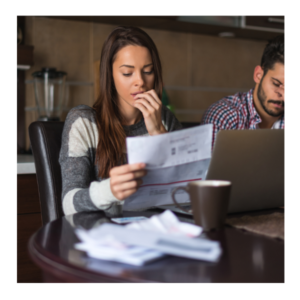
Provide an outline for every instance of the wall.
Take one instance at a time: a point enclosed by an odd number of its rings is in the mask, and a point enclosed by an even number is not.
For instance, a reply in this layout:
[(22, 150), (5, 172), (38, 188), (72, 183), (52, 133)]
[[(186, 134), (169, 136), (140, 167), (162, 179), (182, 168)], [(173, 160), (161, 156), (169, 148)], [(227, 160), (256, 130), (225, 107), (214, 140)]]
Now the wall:
[[(152, 37), (158, 49), (162, 63), (164, 84), (171, 103), (175, 107), (177, 118), (181, 121), (200, 121), (204, 110), (212, 103), (227, 95), (240, 91), (246, 91), (254, 86), (252, 76), (254, 67), (260, 63), (261, 56), (266, 42), (238, 39), (227, 39), (211, 36), (142, 28)], [(92, 84), (94, 80), (94, 62), (99, 60), (102, 46), (105, 39), (111, 31), (116, 26), (89, 22), (70, 21), (38, 17), (26, 17), (26, 44), (34, 46), (34, 66), (26, 72), (26, 79), (31, 81), (33, 72), (39, 70), (43, 67), (54, 67), (68, 73), (67, 80), (86, 83), (91, 85), (71, 86), (68, 107), (73, 107), (80, 104), (92, 105), (95, 97)], [(26, 84), (26, 127), (38, 118), (36, 112), (29, 109), (35, 106), (33, 84)], [(26, 143), (29, 148), (28, 133)], [(64, 112), (63, 119), (67, 112)]]

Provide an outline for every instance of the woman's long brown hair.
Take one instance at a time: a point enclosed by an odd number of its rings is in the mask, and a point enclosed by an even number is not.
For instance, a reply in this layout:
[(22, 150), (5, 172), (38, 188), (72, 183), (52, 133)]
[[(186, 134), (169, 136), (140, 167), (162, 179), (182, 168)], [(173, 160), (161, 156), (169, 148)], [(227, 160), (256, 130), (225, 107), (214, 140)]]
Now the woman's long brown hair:
[(104, 43), (101, 54), (100, 65), (100, 93), (93, 107), (96, 113), (99, 136), (96, 152), (96, 158), (95, 163), (98, 167), (99, 172), (98, 176), (102, 178), (108, 178), (111, 168), (123, 164), (125, 154), (124, 154), (126, 134), (121, 123), (122, 117), (118, 108), (117, 93), (114, 84), (112, 68), (113, 63), (119, 50), (128, 45), (136, 45), (146, 47), (151, 54), (155, 78), (154, 89), (161, 100), (162, 93), (162, 73), (161, 64), (156, 46), (148, 34), (139, 28), (131, 27), (126, 27), (120, 26), (113, 30)]

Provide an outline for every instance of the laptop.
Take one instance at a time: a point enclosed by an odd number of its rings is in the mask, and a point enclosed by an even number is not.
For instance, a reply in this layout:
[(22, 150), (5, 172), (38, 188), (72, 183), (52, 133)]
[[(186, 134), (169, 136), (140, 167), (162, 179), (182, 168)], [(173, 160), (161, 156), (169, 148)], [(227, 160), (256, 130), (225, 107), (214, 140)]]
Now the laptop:
[[(217, 133), (216, 140), (206, 178), (208, 180), (230, 180), (232, 184), (228, 213), (234, 213), (259, 210), (267, 209), (284, 206), (284, 129), (260, 129), (258, 130), (222, 130)], [(164, 209), (169, 209), (175, 212), (185, 213), (174, 205), (159, 206)], [(190, 204), (186, 203), (181, 205), (186, 209), (190, 209)]]

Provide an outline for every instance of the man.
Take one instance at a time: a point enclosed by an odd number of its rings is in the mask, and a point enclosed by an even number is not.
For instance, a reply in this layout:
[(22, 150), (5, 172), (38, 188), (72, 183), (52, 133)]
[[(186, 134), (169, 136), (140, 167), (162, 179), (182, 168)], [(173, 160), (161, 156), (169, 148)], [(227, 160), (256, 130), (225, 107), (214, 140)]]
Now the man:
[(213, 124), (213, 137), (212, 148), (214, 144), (217, 132), (223, 129), (257, 129), (261, 128), (284, 129), (284, 35), (276, 37), (268, 43), (264, 50), (260, 65), (256, 66), (254, 70), (253, 78), (255, 82), (255, 87), (249, 91), (244, 93), (238, 93), (232, 96), (226, 97), (211, 105), (205, 113), (202, 120), (201, 124)]

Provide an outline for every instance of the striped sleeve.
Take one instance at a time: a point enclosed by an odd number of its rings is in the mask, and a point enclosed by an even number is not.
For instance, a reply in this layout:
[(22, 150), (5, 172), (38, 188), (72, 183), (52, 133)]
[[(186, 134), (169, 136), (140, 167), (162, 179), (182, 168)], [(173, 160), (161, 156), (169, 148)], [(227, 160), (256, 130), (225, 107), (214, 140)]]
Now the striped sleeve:
[(101, 180), (97, 176), (97, 168), (95, 165), (95, 150), (98, 143), (98, 132), (92, 109), (87, 106), (80, 106), (71, 110), (68, 115), (65, 122), (62, 139), (62, 144), (59, 161), (61, 166), (62, 174), (62, 204), (65, 215), (73, 214), (77, 212), (86, 211), (104, 210), (109, 209), (115, 203), (120, 201), (114, 197), (111, 191), (109, 178)]

